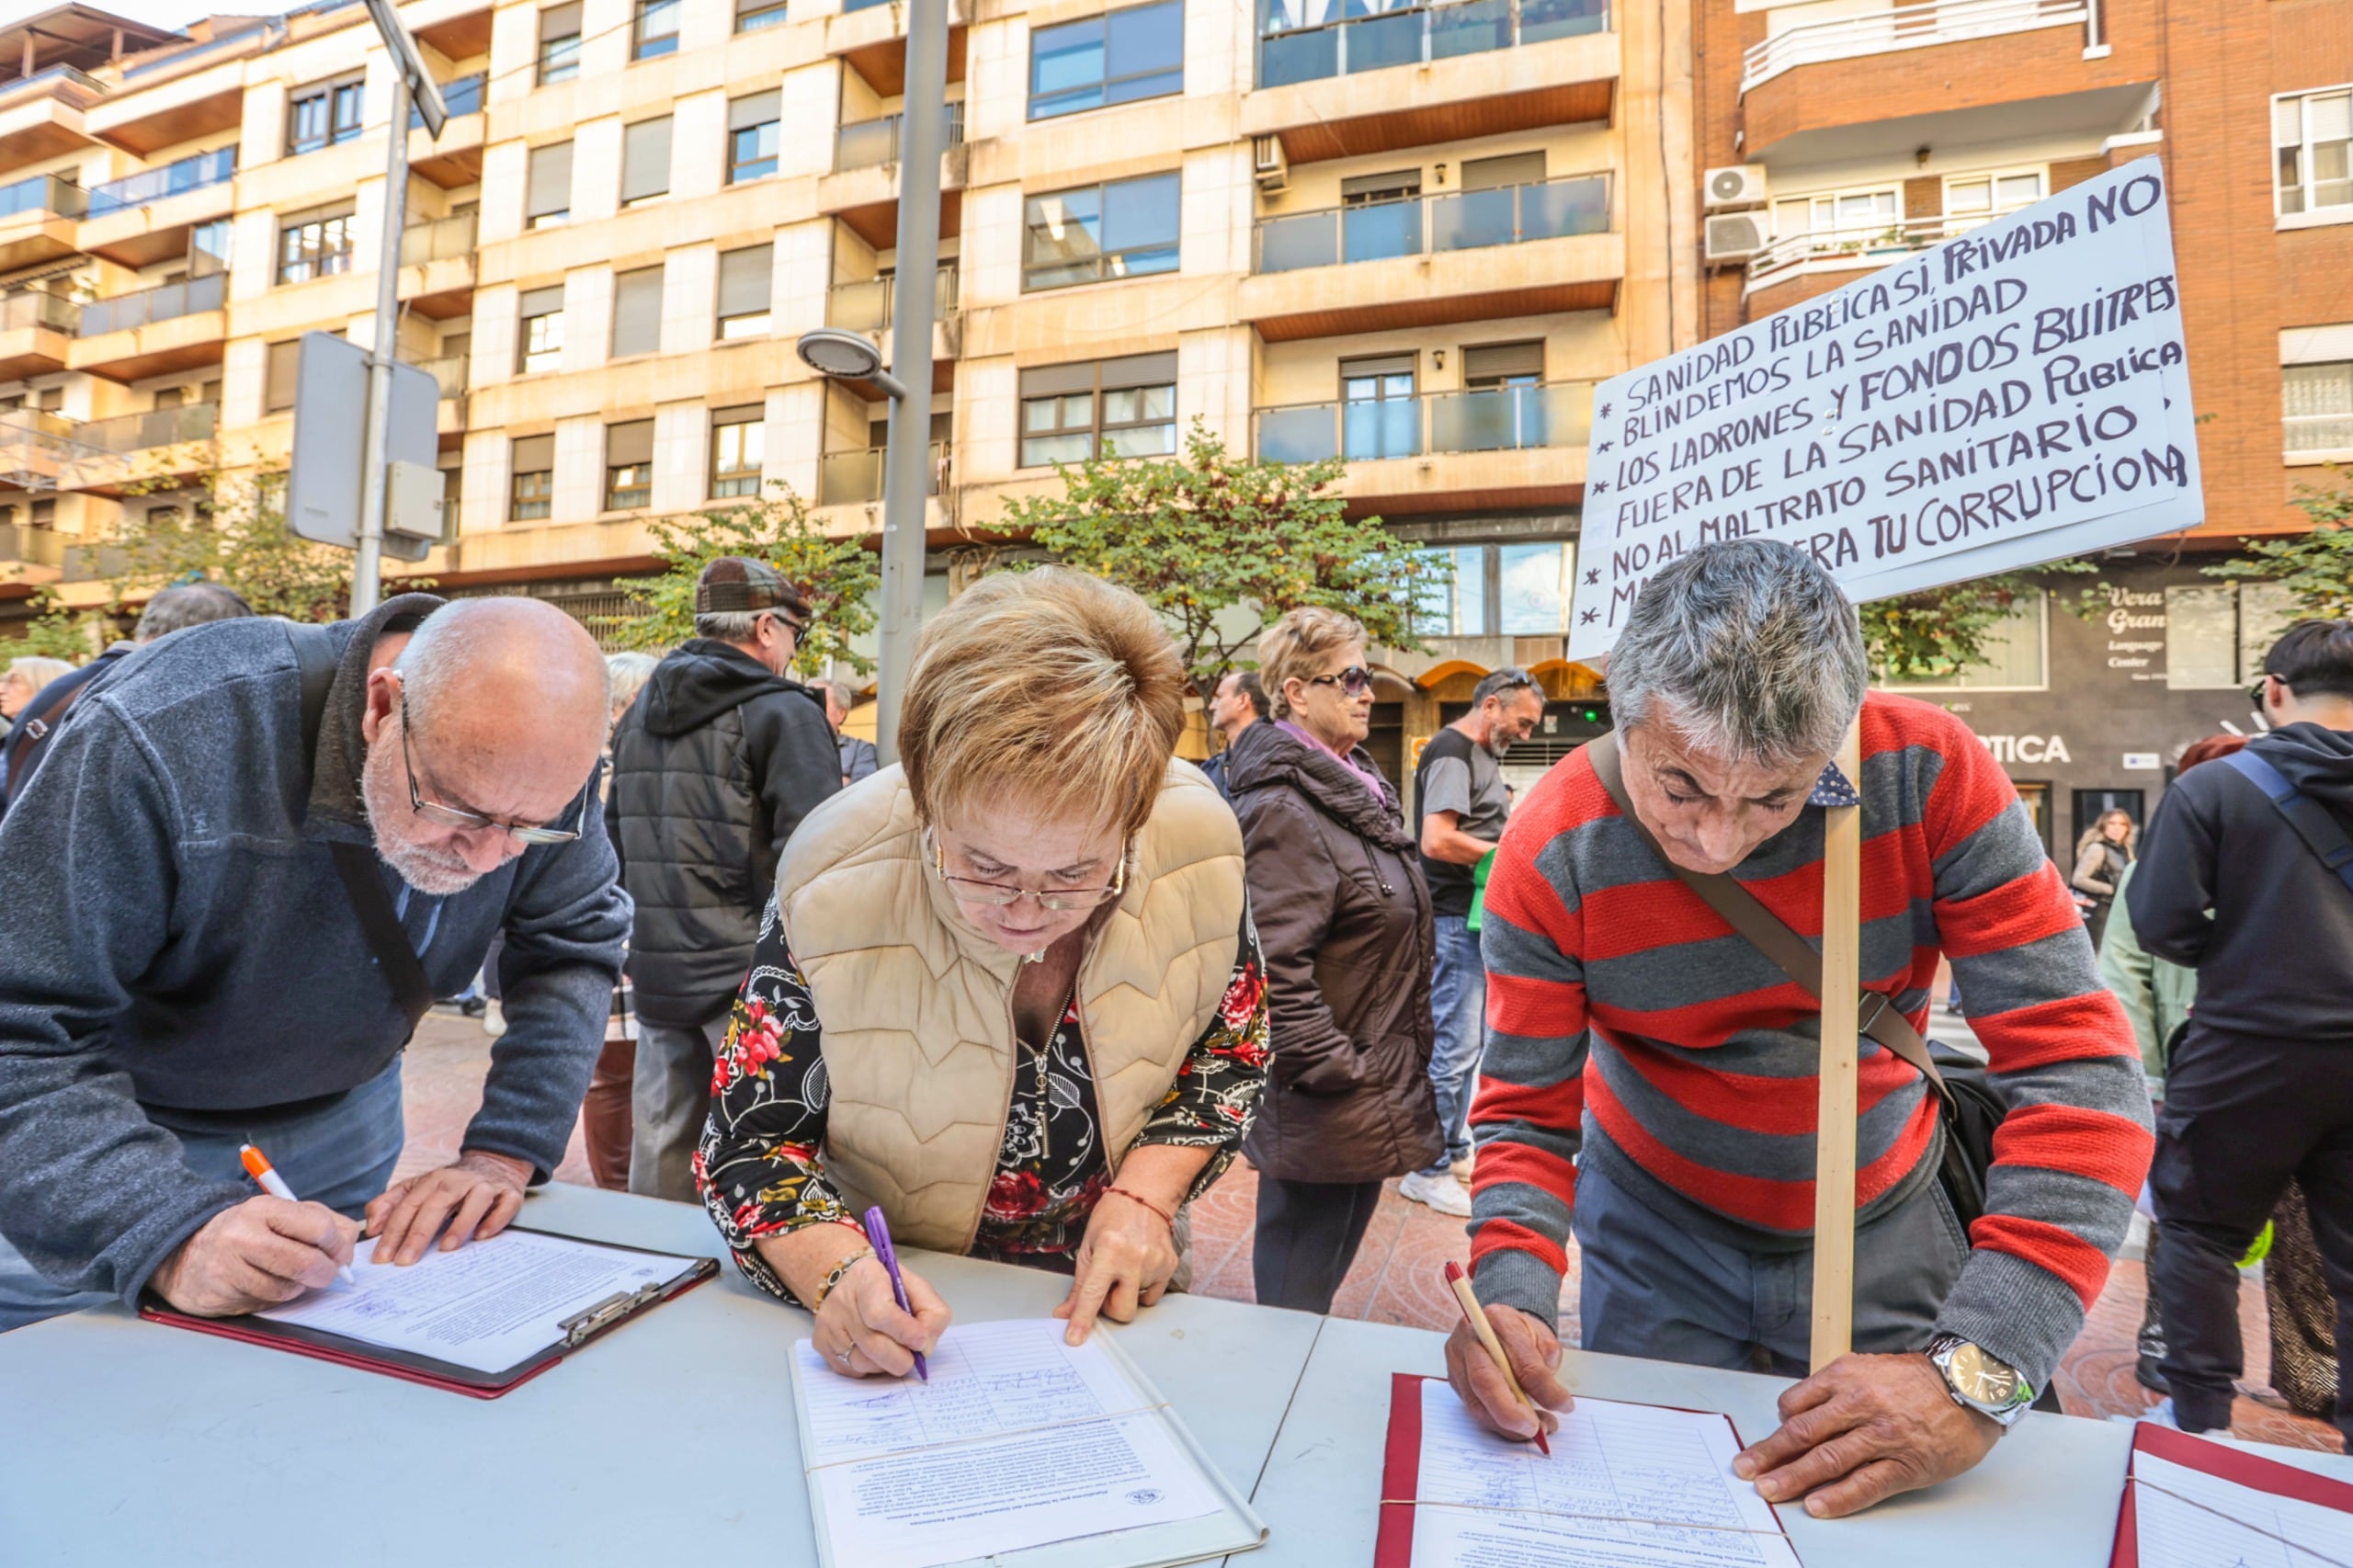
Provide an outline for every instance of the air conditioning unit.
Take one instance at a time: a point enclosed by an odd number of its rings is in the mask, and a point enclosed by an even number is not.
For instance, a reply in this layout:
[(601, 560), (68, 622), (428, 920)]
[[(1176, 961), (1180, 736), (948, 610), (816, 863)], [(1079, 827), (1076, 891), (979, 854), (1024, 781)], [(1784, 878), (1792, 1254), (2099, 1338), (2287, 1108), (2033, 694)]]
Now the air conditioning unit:
[(1765, 249), (1771, 240), (1764, 213), (1760, 212), (1710, 215), (1706, 220), (1703, 259), (1712, 267), (1744, 262)]
[(1253, 172), (1261, 192), (1272, 194), (1286, 190), (1288, 184), (1288, 159), (1279, 135), (1267, 134), (1253, 137)]
[(1707, 169), (1703, 180), (1705, 205), (1710, 210), (1760, 204), (1768, 199), (1768, 183), (1766, 170), (1760, 165), (1743, 165)]

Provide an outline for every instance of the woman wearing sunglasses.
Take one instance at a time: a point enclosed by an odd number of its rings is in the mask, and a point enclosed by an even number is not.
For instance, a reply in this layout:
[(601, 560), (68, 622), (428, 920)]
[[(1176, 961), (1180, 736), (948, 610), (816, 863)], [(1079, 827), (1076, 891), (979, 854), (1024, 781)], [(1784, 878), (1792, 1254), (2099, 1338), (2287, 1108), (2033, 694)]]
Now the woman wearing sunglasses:
[(1435, 949), (1430, 900), (1393, 790), (1364, 749), (1373, 697), (1363, 627), (1334, 610), (1295, 609), (1260, 637), (1260, 674), (1274, 722), (1249, 726), (1233, 744), (1227, 777), (1246, 844), (1248, 884), (1273, 994), (1271, 1080), (1245, 1147), (1259, 1175), (1254, 1270), (1258, 1302), (1327, 1312), (1375, 1210), (1384, 1180), (1436, 1163), (1444, 1145), (1427, 1072), (1433, 1043), (1430, 983)]
[(901, 764), (859, 781), (811, 813), (786, 847), (751, 966), (714, 1072), (712, 1111), (694, 1163), (699, 1189), (748, 1279), (815, 1312), (815, 1346), (845, 1376), (904, 1375), (949, 1324), (949, 1308), (915, 1271), (904, 1272), (912, 1313), (902, 1310), (856, 1219), (879, 1203), (898, 1243), (1052, 1269), (1074, 1277), (1060, 1314), (1078, 1343), (1099, 1314), (1122, 1322), (1185, 1281), (1185, 1205), (1220, 1175), (1238, 1148), (1265, 1071), (1266, 1006), (1233, 815), (1197, 769), (1171, 760), (1188, 688), (1167, 632), (1136, 596), (1075, 573), (1051, 569), (984, 578), (927, 624), (898, 723)]

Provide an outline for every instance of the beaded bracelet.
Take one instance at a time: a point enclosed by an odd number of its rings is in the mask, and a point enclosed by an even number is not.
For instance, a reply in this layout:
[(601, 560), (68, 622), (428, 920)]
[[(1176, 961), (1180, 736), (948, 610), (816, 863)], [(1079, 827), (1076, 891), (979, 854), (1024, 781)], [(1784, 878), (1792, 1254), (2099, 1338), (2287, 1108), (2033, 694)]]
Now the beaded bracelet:
[(1106, 1195), (1118, 1195), (1146, 1208), (1163, 1220), (1174, 1233), (1174, 1215), (1159, 1205), (1129, 1189), (1114, 1185), (1106, 1188)]
[(811, 1305), (812, 1312), (821, 1308), (825, 1301), (857, 1263), (876, 1256), (872, 1246), (862, 1247), (843, 1259), (829, 1272)]

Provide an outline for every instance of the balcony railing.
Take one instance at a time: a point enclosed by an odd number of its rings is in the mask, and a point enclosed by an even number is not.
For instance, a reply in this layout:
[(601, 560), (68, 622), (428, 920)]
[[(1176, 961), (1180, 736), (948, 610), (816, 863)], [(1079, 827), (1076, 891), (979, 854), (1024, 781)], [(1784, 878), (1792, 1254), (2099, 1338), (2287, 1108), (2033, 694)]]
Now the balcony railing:
[(217, 432), (218, 406), (210, 403), (199, 403), (80, 423), (72, 432), (72, 440), (92, 451), (117, 455), (173, 446), (187, 442), (211, 440)]
[(0, 332), (19, 331), (40, 327), (72, 334), (76, 328), (77, 310), (70, 301), (37, 290), (0, 297)]
[(170, 198), (215, 186), (230, 180), (235, 173), (237, 149), (233, 144), (182, 159), (166, 165), (101, 184), (88, 191), (87, 216), (97, 217), (116, 211), (145, 206)]
[(1268, 273), (1603, 233), (1610, 229), (1609, 176), (1595, 175), (1434, 197), (1419, 197), (1269, 218), (1257, 222), (1255, 271)]
[(25, 525), (0, 525), (0, 562), (54, 567), (63, 565), (64, 547), (63, 539), (53, 528)]
[[(819, 493), (821, 506), (881, 502), (883, 496), (886, 448), (876, 448), (822, 454)], [(948, 443), (932, 442), (929, 449), (927, 496), (938, 496), (948, 471), (951, 449)]]
[(1938, 215), (1921, 217), (1890, 224), (1837, 229), (1779, 237), (1747, 262), (1748, 287), (1753, 289), (1798, 270), (1868, 268), (1908, 253), (1925, 249), (2004, 214), (1977, 213), (1965, 216)]
[(77, 335), (85, 338), (142, 326), (182, 316), (222, 308), (227, 274), (218, 273), (89, 303), (81, 308)]
[(1590, 431), (1594, 382), (1577, 381), (1261, 409), (1256, 412), (1256, 454), (1262, 461), (1378, 460), (1436, 454), (1469, 453), (1583, 446)]
[[(895, 291), (894, 276), (835, 284), (829, 291), (826, 325), (854, 331), (878, 334), (891, 326)], [(957, 270), (953, 262), (941, 265), (936, 273), (935, 320), (958, 307), (960, 298)]]
[[(451, 119), (480, 112), (483, 108), (485, 74), (478, 73), (439, 85), (447, 114)], [(410, 122), (411, 130), (422, 128), (424, 122), (420, 111), (413, 108)]]
[(436, 261), (471, 256), (475, 248), (478, 213), (466, 212), (438, 220), (410, 224), (402, 233), (401, 266), (418, 267)]
[(1926, 2), (1790, 28), (1764, 39), (1745, 51), (1741, 88), (1743, 94), (1796, 66), (2068, 25), (2093, 26), (2093, 6), (2086, 0), (1929, 0)]
[(432, 374), (439, 389), (439, 399), (446, 400), (462, 397), (469, 389), (468, 356), (455, 355), (421, 361), (417, 367)]
[(40, 175), (0, 187), (0, 220), (29, 213), (47, 213), (68, 218), (79, 218), (85, 214), (88, 194), (82, 187), (51, 175)]
[[(893, 115), (842, 125), (838, 131), (835, 172), (895, 164), (899, 157), (901, 115)], [(964, 104), (948, 103), (947, 145), (961, 145), (964, 139)]]
[(104, 96), (110, 89), (77, 67), (61, 64), (49, 67), (0, 87), (0, 107), (28, 97), (42, 96), (58, 85), (70, 84), (96, 95)]
[(1329, 0), (1274, 0), (1262, 9), (1256, 84), (1262, 89), (1400, 65), (1417, 63), (1608, 30), (1610, 19), (1608, 0), (1466, 0), (1373, 11), (1366, 0), (1344, 0), (1345, 16), (1331, 18)]

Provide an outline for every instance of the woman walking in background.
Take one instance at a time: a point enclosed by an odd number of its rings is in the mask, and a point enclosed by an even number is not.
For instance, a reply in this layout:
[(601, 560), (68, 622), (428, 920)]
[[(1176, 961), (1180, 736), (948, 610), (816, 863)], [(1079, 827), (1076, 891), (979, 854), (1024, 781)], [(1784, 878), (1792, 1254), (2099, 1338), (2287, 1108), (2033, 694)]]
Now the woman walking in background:
[(2095, 901), (2086, 916), (2089, 934), (2096, 949), (2099, 945), (2124, 872), (2133, 860), (2136, 828), (2130, 815), (2120, 808), (2105, 812), (2079, 840), (2070, 885)]
[(1363, 748), (1373, 698), (1363, 627), (1337, 611), (1294, 609), (1260, 638), (1260, 675), (1273, 720), (1245, 728), (1231, 748), (1226, 778), (1244, 833), (1246, 874), (1271, 991), (1269, 1083), (1243, 1148), (1259, 1173), (1254, 1268), (1259, 1303), (1326, 1312), (1357, 1252), (1388, 1176), (1408, 1174), (1437, 1161), (1444, 1146), (1427, 1070), (1433, 1047), (1430, 988), (1435, 952), (1431, 903), (1393, 790)]

